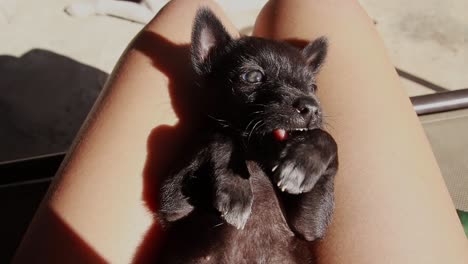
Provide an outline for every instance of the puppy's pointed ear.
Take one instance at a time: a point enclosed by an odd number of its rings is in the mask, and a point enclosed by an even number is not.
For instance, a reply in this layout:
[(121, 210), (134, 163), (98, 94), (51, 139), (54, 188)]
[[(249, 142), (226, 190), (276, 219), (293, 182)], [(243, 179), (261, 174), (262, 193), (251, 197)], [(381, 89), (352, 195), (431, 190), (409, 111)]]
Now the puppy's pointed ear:
[(207, 8), (200, 8), (197, 12), (193, 28), (192, 35), (191, 54), (193, 67), (198, 74), (207, 73), (210, 69), (210, 54), (216, 46), (220, 46), (225, 45), (232, 40), (231, 36), (226, 31), (219, 19)]
[(314, 73), (318, 73), (326, 57), (328, 48), (328, 42), (326, 38), (324, 37), (320, 37), (307, 45), (302, 51), (303, 54), (306, 59), (307, 63), (311, 68), (313, 72)]

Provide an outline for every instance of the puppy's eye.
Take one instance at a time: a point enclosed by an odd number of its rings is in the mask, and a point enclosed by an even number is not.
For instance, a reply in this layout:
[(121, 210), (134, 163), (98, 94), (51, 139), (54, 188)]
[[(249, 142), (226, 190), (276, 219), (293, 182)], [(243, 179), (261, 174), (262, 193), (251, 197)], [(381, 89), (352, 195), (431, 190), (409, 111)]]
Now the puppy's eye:
[(241, 75), (241, 78), (246, 81), (250, 83), (257, 83), (261, 82), (264, 78), (264, 76), (262, 72), (258, 70), (254, 70), (247, 72)]

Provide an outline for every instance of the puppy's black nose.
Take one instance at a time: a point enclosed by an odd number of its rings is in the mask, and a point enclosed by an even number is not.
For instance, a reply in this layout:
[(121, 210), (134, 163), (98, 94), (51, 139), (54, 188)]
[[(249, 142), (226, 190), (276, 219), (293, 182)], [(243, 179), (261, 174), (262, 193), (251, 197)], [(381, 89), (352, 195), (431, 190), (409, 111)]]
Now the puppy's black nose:
[(320, 113), (320, 111), (317, 105), (317, 103), (311, 98), (304, 97), (297, 99), (293, 104), (293, 106), (299, 114), (303, 116), (305, 120), (310, 121), (315, 121), (318, 117)]

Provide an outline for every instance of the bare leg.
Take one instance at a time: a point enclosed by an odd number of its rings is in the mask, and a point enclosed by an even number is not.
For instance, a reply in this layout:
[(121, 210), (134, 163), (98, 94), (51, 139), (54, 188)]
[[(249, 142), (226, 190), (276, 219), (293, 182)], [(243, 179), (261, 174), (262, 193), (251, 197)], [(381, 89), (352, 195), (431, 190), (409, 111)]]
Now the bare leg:
[(468, 263), (467, 243), (427, 140), (407, 97), (389, 60), (382, 42), (373, 26), (372, 22), (356, 1), (324, 1), (279, 0), (268, 2), (257, 19), (254, 35), (279, 39), (295, 39), (296, 44), (300, 41), (308, 41), (321, 36), (329, 37), (330, 53), (318, 80), (319, 94), (332, 126), (331, 133), (337, 140), (340, 160), (340, 168), (336, 180), (336, 209), (333, 222), (326, 237), (317, 250), (319, 263)]
[(223, 22), (233, 35), (237, 34), (218, 7), (210, 1), (186, 1), (174, 0), (164, 7), (128, 48), (99, 99), (67, 158), (36, 215), (16, 255), (15, 263), (95, 263), (99, 262), (116, 263), (150, 263), (157, 251), (161, 236), (160, 229), (154, 215), (159, 181), (173, 157), (177, 155), (176, 149), (182, 145), (179, 135), (187, 135), (188, 119), (180, 101), (185, 99), (195, 102), (191, 87), (190, 76), (191, 70), (188, 47), (194, 15), (200, 5), (209, 6)]

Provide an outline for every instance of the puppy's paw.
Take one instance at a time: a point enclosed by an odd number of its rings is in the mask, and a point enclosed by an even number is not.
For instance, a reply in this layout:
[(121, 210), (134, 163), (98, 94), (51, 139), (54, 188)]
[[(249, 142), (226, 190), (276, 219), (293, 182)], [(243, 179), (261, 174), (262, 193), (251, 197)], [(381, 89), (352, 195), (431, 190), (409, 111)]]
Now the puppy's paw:
[(232, 176), (238, 178), (227, 182), (229, 183), (224, 182), (216, 191), (214, 203), (215, 208), (221, 213), (221, 217), (225, 219), (225, 221), (238, 229), (243, 229), (250, 215), (253, 202), (253, 196), (249, 180), (234, 176)]
[(281, 191), (286, 192), (293, 194), (297, 194), (302, 193), (304, 188), (303, 189), (302, 184), (306, 176), (304, 168), (299, 167), (294, 160), (285, 160), (282, 164), (278, 166), (277, 172), (275, 175), (275, 179), (278, 187)]
[(330, 163), (336, 155), (336, 144), (332, 138), (326, 132), (319, 130), (313, 130), (299, 136), (286, 145), (282, 151), (280, 160), (276, 166), (272, 169), (274, 179), (278, 187), (281, 191), (293, 194), (298, 194), (310, 191), (315, 185), (320, 178), (329, 167)]
[(191, 213), (194, 209), (194, 207), (185, 200), (181, 201), (177, 201), (168, 203), (168, 202), (161, 204), (161, 208), (159, 210), (159, 218), (164, 222), (173, 222), (183, 218)]
[(291, 194), (298, 194), (310, 191), (314, 186), (317, 181), (326, 169), (325, 163), (319, 160), (315, 161), (311, 158), (303, 157), (295, 154), (290, 154), (289, 157), (283, 160), (276, 170), (274, 176), (278, 187), (281, 191), (290, 193)]
[(186, 192), (184, 192), (185, 186), (185, 182), (188, 177), (186, 177), (187, 174), (191, 174), (191, 167), (189, 166), (177, 173), (167, 178), (162, 184), (159, 195), (158, 215), (160, 219), (164, 222), (173, 222), (183, 218), (188, 215), (194, 210), (194, 206), (190, 203), (190, 199)]

